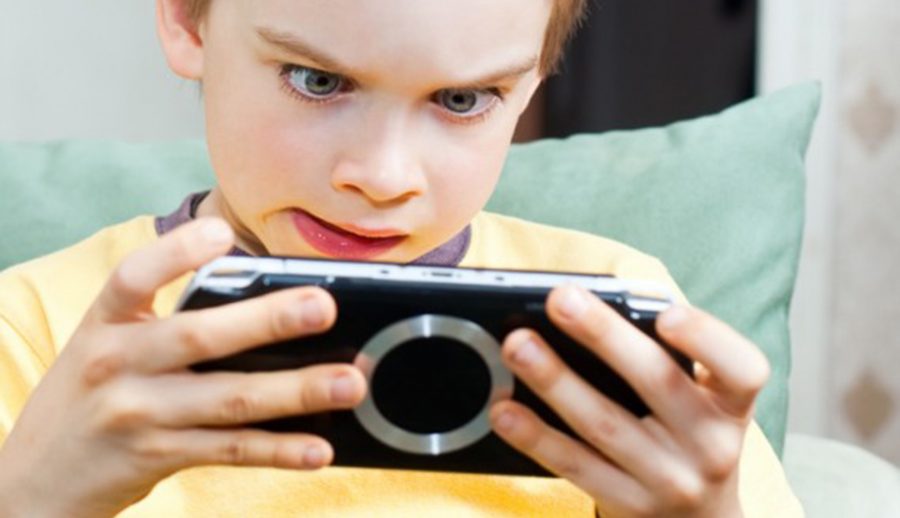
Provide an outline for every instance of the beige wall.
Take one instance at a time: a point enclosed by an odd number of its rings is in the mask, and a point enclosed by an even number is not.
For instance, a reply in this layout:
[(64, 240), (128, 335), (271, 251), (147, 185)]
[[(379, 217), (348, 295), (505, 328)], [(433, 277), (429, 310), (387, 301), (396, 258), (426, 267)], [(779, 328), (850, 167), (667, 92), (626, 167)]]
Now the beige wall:
[(900, 2), (895, 0), (762, 0), (760, 89), (767, 92), (798, 81), (817, 79), (823, 82), (824, 102), (808, 158), (808, 200), (806, 234), (791, 322), (794, 365), (789, 430), (837, 438), (862, 446), (900, 465), (900, 292), (900, 166)]
[(831, 329), (833, 360), (829, 372), (832, 388), (829, 400), (829, 432), (838, 437), (858, 443), (900, 464), (900, 2), (896, 0), (853, 0), (846, 2), (839, 96), (839, 159), (835, 182), (836, 220), (833, 282), (835, 296)]
[(818, 435), (828, 435), (828, 415), (829, 371), (831, 364), (831, 331), (834, 218), (834, 180), (837, 168), (838, 116), (839, 57), (842, 44), (843, 0), (761, 0), (759, 88), (761, 92), (770, 92), (798, 82), (817, 80), (823, 84), (823, 102), (807, 158), (807, 204), (805, 234), (798, 277), (791, 312), (791, 327), (793, 366), (790, 383), (791, 397), (788, 425), (789, 431)]

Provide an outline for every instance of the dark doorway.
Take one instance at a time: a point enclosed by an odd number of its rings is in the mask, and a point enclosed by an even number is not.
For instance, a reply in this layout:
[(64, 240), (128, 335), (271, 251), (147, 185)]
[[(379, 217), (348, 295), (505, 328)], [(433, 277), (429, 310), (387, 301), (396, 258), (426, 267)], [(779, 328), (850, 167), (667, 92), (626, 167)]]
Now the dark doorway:
[(591, 0), (589, 16), (569, 47), (559, 73), (548, 80), (523, 121), (518, 138), (524, 140), (539, 137), (563, 137), (575, 133), (654, 126), (715, 112), (753, 96), (755, 88), (758, 0)]

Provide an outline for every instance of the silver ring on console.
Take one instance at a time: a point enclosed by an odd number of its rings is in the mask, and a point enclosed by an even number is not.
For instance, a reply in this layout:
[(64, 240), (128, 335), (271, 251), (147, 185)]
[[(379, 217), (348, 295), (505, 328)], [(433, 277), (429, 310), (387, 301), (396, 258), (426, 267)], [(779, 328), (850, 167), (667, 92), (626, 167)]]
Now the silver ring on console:
[(377, 408), (370, 389), (362, 403), (354, 409), (356, 417), (364, 428), (375, 438), (386, 445), (405, 452), (437, 456), (464, 448), (480, 440), (491, 431), (488, 414), (491, 405), (497, 401), (512, 397), (514, 378), (510, 371), (503, 365), (500, 355), (500, 345), (494, 337), (474, 322), (450, 316), (425, 314), (396, 322), (386, 327), (373, 336), (359, 351), (354, 362), (370, 383), (379, 362), (394, 349), (408, 341), (420, 338), (442, 337), (458, 341), (474, 350), (483, 360), (489, 372), (491, 386), (488, 399), (477, 415), (467, 423), (454, 430), (440, 433), (419, 434), (400, 428), (386, 418)]

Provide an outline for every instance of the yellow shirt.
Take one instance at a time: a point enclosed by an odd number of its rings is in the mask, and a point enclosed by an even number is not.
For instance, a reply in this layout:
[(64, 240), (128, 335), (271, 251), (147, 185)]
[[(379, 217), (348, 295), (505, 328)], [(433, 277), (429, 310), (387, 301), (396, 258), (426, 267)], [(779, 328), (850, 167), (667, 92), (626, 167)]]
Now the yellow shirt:
[[(148, 497), (120, 514), (124, 517), (358, 516), (493, 516), (594, 516), (593, 504), (588, 496), (563, 479), (470, 475), (345, 468), (329, 468), (312, 473), (256, 468), (205, 467), (183, 471), (159, 483)], [(109, 228), (70, 248), (0, 273), (0, 445), (4, 441), (30, 394), (66, 343), (115, 266), (130, 252), (158, 239), (152, 217), (146, 216)], [(495, 214), (481, 213), (473, 221), (470, 245), (459, 266), (600, 273), (665, 282), (678, 292), (666, 269), (658, 261), (619, 243), (583, 233), (545, 226)], [(755, 422), (747, 432), (740, 468), (740, 497), (747, 517), (802, 516), (802, 509), (789, 488), (779, 461)], [(161, 289), (154, 303), (158, 315), (169, 315), (190, 276), (186, 276)]]

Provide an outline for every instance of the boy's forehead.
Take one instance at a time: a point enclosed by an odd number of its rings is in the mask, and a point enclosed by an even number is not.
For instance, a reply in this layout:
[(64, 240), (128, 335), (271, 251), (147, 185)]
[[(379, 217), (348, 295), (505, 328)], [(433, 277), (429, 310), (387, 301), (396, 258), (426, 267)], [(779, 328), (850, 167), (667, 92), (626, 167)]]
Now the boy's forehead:
[(249, 37), (259, 38), (262, 31), (299, 41), (353, 70), (382, 72), (386, 68), (394, 68), (400, 76), (406, 67), (422, 76), (465, 81), (537, 59), (540, 54), (553, 0), (356, 0), (244, 0), (237, 2), (218, 2), (213, 5), (238, 6), (237, 18)]

